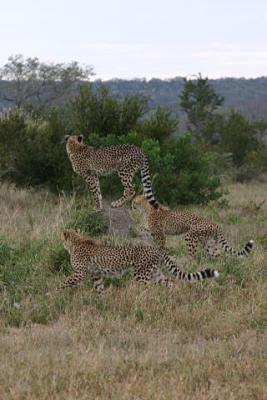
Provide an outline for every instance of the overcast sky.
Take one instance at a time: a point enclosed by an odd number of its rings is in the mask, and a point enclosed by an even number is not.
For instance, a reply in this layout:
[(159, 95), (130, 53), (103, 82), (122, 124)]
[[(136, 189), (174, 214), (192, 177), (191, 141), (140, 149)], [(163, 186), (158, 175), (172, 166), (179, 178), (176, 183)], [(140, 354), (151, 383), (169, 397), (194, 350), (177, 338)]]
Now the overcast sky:
[(39, 57), (42, 61), (67, 62), (75, 60), (84, 65), (93, 64), (97, 78), (107, 79), (112, 78), (169, 78), (177, 76), (187, 76), (199, 73), (210, 78), (230, 76), (241, 77), (254, 77), (267, 75), (267, 0), (101, 0), (0, 0), (0, 65), (4, 64), (9, 56), (20, 53), (27, 57)]

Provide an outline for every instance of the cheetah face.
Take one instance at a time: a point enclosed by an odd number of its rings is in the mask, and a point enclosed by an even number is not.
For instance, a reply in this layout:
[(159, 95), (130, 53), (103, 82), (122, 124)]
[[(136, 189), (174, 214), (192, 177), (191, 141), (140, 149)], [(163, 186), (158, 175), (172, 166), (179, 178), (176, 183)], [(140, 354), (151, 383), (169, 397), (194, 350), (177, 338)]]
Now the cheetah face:
[(134, 209), (138, 209), (144, 206), (144, 204), (146, 201), (145, 197), (143, 195), (139, 195), (135, 197), (132, 201), (132, 208)]
[(83, 135), (66, 135), (65, 137), (65, 141), (66, 145), (77, 144), (83, 144)]
[(80, 233), (77, 231), (73, 229), (66, 229), (68, 230), (64, 230), (61, 234), (61, 239), (63, 243), (64, 248), (68, 251), (70, 251), (70, 248), (73, 243), (77, 241), (80, 237)]

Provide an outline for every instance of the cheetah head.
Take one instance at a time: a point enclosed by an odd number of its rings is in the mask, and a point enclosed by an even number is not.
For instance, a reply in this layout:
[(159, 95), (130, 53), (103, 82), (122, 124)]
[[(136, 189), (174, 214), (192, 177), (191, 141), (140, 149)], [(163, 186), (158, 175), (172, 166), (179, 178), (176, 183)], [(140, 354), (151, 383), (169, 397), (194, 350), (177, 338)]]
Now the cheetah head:
[(132, 208), (135, 209), (143, 207), (146, 205), (147, 201), (144, 195), (139, 195), (135, 197), (132, 201)]
[(78, 230), (70, 229), (65, 229), (61, 234), (61, 238), (64, 247), (69, 253), (71, 249), (75, 244), (82, 243), (88, 245), (94, 246), (98, 246), (102, 244), (101, 243), (87, 236), (81, 234), (79, 228)]
[(78, 241), (81, 237), (80, 233), (78, 230), (70, 229), (65, 229), (61, 234), (61, 239), (63, 243), (64, 248), (68, 251), (70, 251), (70, 249), (74, 243)]
[(83, 135), (66, 135), (65, 137), (66, 149), (68, 153), (74, 152), (76, 150), (82, 146), (84, 146), (83, 139)]
[(69, 241), (77, 239), (81, 236), (80, 234), (80, 230), (69, 229), (65, 229), (61, 234), (61, 240), (66, 242)]

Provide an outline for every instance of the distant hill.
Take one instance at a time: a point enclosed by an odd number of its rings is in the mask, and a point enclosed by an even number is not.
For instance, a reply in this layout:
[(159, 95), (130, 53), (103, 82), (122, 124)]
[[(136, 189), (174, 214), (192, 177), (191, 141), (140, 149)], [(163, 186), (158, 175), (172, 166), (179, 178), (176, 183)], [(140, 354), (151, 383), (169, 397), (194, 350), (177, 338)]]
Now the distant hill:
[[(213, 80), (208, 80), (218, 94), (223, 95), (225, 99), (224, 108), (229, 109), (233, 108), (242, 112), (252, 119), (259, 119), (267, 117), (267, 77), (260, 77), (255, 79), (235, 78), (225, 78)], [(122, 97), (128, 94), (138, 93), (150, 97), (150, 108), (154, 109), (158, 103), (173, 110), (177, 115), (182, 114), (179, 105), (179, 96), (183, 89), (183, 77), (177, 77), (169, 80), (153, 79), (149, 80), (141, 79), (125, 80), (119, 79), (115, 79), (103, 82), (94, 80), (93, 85), (96, 87), (102, 83), (109, 89), (112, 94), (118, 97)], [(0, 110), (9, 106), (9, 103), (5, 103), (0, 100)], [(1, 90), (4, 83), (0, 81), (0, 99), (1, 97)]]
[[(216, 92), (225, 97), (224, 108), (229, 109), (234, 108), (248, 115), (249, 118), (258, 119), (267, 117), (267, 76), (254, 79), (234, 78), (227, 78), (212, 80), (208, 81), (214, 88)], [(141, 93), (151, 98), (150, 105), (153, 109), (158, 103), (170, 108), (179, 115), (181, 111), (179, 107), (180, 102), (179, 97), (183, 89), (183, 78), (179, 77), (168, 80), (152, 79), (148, 81), (139, 79), (131, 80), (121, 80), (117, 79), (104, 82), (105, 86), (109, 88), (112, 94), (119, 96), (123, 96), (129, 93)], [(97, 81), (93, 84), (98, 85)]]

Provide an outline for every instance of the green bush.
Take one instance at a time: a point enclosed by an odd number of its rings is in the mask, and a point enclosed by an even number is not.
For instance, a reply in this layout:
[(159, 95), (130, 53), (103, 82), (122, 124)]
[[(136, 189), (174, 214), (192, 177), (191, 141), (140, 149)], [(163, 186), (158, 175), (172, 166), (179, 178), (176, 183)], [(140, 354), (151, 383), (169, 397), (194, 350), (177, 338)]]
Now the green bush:
[(142, 118), (147, 110), (148, 99), (141, 95), (135, 94), (126, 96), (121, 100), (110, 94), (107, 88), (101, 85), (94, 90), (91, 84), (87, 84), (80, 87), (80, 94), (71, 101), (68, 107), (68, 122), (71, 130), (79, 134), (89, 134), (94, 132), (101, 136), (105, 136), (110, 134), (121, 135), (138, 127)]
[(69, 275), (71, 272), (70, 258), (69, 254), (64, 248), (61, 242), (57, 242), (50, 250), (50, 256), (49, 263), (51, 271), (56, 272), (62, 273), (65, 275)]
[(106, 217), (100, 212), (87, 207), (82, 206), (78, 206), (75, 210), (72, 211), (69, 221), (65, 225), (65, 229), (80, 229), (83, 233), (87, 234), (92, 237), (101, 235), (107, 233), (108, 227), (108, 222)]
[(65, 189), (69, 190), (73, 187), (72, 175), (72, 170), (64, 148), (64, 141), (65, 129), (56, 111), (50, 112), (46, 119), (32, 119), (26, 114), (20, 111), (12, 111), (0, 119), (0, 150), (2, 177), (11, 180), (19, 185), (28, 186), (47, 185), (51, 190)]
[(235, 181), (244, 182), (252, 179), (267, 171), (267, 147), (263, 139), (267, 128), (267, 123), (264, 121), (251, 122), (243, 115), (233, 110), (229, 115), (221, 115), (213, 119), (213, 123), (206, 127), (205, 133), (207, 138), (206, 146), (218, 154), (217, 172), (227, 174)]
[[(171, 134), (178, 123), (166, 110), (159, 108), (156, 113), (152, 115), (150, 120), (143, 122), (144, 132), (140, 131), (141, 124), (137, 125), (137, 129), (124, 134), (120, 130), (120, 135), (103, 133), (103, 134), (88, 132), (84, 140), (94, 147), (104, 147), (116, 144), (130, 143), (135, 144), (143, 149), (148, 158), (155, 193), (159, 200), (171, 204), (186, 204), (191, 203), (204, 204), (211, 200), (217, 199), (222, 194), (219, 190), (220, 182), (219, 178), (211, 173), (214, 161), (210, 153), (201, 150), (192, 140), (191, 136), (187, 134), (177, 138), (171, 138)], [(87, 193), (88, 189), (83, 179), (72, 171), (71, 164), (67, 156), (64, 143), (64, 136), (70, 129), (69, 120), (66, 116), (66, 109), (72, 109), (63, 107), (62, 109), (45, 110), (43, 117), (38, 114), (29, 114), (19, 111), (13, 111), (2, 117), (0, 121), (0, 150), (2, 177), (23, 186), (46, 186), (55, 191), (77, 191), (82, 194)], [(117, 174), (114, 173), (108, 176), (100, 178), (103, 195), (116, 198), (122, 194), (123, 189)], [(128, 113), (133, 107), (137, 100), (126, 98), (123, 103), (124, 113)], [(134, 182), (137, 192), (142, 191), (140, 180), (140, 174), (136, 174)], [(130, 129), (131, 124), (125, 122), (125, 128)], [(86, 225), (91, 226), (87, 220)], [(109, 96), (105, 91), (105, 96)]]
[(255, 152), (257, 153), (263, 145), (261, 141), (261, 137), (267, 128), (267, 124), (262, 122), (253, 123), (249, 121), (241, 114), (233, 111), (229, 116), (225, 117), (220, 126), (218, 126), (219, 144), (220, 151), (229, 153), (229, 151), (232, 155), (233, 162), (236, 167), (240, 167), (248, 162)]
[(165, 141), (169, 139), (178, 129), (178, 124), (179, 122), (177, 117), (173, 116), (172, 112), (169, 109), (159, 106), (157, 108), (148, 119), (144, 120), (140, 129), (140, 134), (143, 139), (148, 138), (154, 139), (159, 141), (160, 143)]
[(157, 175), (154, 182), (154, 188), (160, 200), (165, 201), (170, 205), (181, 204), (205, 204), (212, 200), (218, 199), (222, 194), (220, 187), (220, 180), (218, 176), (212, 176), (211, 171), (213, 161), (213, 157), (208, 153), (204, 153), (200, 152), (196, 144), (192, 143), (192, 139), (190, 134), (186, 134), (179, 138), (171, 140), (161, 153), (161, 159), (156, 170), (158, 171)]

